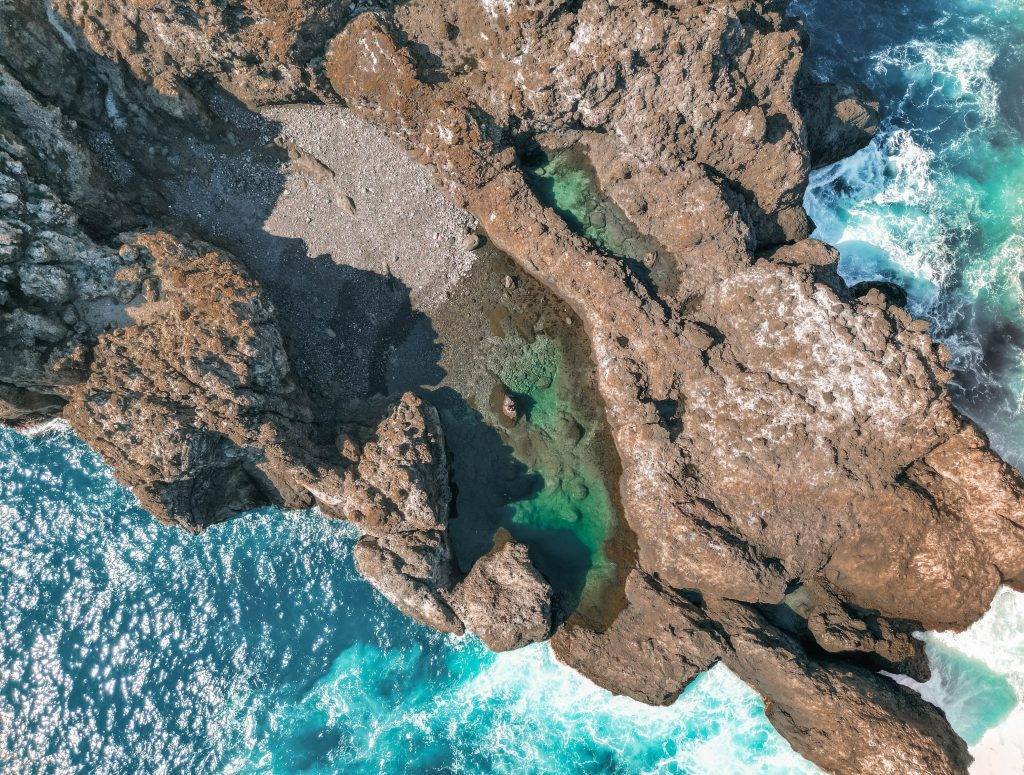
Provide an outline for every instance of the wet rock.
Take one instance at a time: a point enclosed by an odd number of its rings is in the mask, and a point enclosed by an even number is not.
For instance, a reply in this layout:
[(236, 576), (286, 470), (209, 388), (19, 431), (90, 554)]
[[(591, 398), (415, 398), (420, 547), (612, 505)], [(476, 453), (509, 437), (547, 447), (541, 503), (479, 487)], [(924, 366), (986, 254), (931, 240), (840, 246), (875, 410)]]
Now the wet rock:
[[(488, 30), (488, 68), (473, 81), (419, 79), (415, 51), (399, 42), (414, 38), (444, 61), (448, 43), (435, 39), (406, 6), (389, 15), (357, 17), (332, 43), (326, 70), (334, 89), (364, 116), (413, 146), (488, 230), (488, 238), (573, 307), (590, 337), (602, 394), (622, 461), (621, 497), (626, 518), (637, 537), (639, 570), (665, 588), (770, 607), (780, 605), (794, 580), (827, 584), (843, 606), (820, 610), (807, 634), (852, 657), (842, 668), (805, 663), (807, 704), (769, 716), (798, 749), (827, 768), (854, 771), (858, 746), (866, 761), (894, 763), (902, 755), (943, 772), (964, 767), (963, 746), (942, 718), (883, 677), (864, 678), (858, 659), (914, 659), (914, 646), (893, 629), (858, 638), (859, 626), (906, 620), (924, 628), (963, 627), (983, 614), (1001, 580), (1015, 576), (1024, 551), (1011, 513), (1001, 505), (991, 522), (968, 505), (973, 486), (961, 472), (921, 468), (921, 485), (905, 474), (960, 434), (963, 425), (944, 386), (949, 377), (927, 337), (880, 298), (854, 301), (832, 270), (837, 252), (813, 240), (799, 200), (811, 165), (852, 150), (874, 131), (869, 108), (832, 90), (807, 148), (803, 113), (792, 95), (804, 86), (801, 34), (773, 5), (742, 3), (725, 12), (701, 5), (677, 15), (652, 6), (586, 4), (552, 17), (511, 8), (500, 23), (467, 15), (461, 22)], [(547, 130), (575, 120), (602, 132), (576, 132), (572, 141), (586, 146), (603, 190), (637, 226), (664, 246), (680, 282), (671, 296), (652, 291), (617, 258), (594, 251), (571, 224), (540, 203), (501, 137), (506, 119), (520, 131), (542, 117)], [(639, 668), (618, 686), (643, 700), (669, 696), (708, 664), (704, 650), (683, 668), (674, 639), (647, 634), (655, 619), (638, 599), (618, 615), (649, 649), (650, 683)], [(714, 90), (695, 89), (714, 107), (699, 129), (654, 120), (664, 99), (711, 62), (751, 98), (723, 106)], [(538, 62), (533, 90), (556, 70), (586, 92), (570, 107), (562, 107), (555, 87), (520, 112), (499, 53), (527, 43)], [(595, 636), (597, 646), (577, 649), (569, 663), (606, 684), (638, 659), (633, 639)], [(801, 705), (782, 669), (793, 649), (771, 634), (758, 647), (764, 654), (731, 658), (747, 672), (762, 656), (782, 682), (761, 685), (772, 702)], [(589, 75), (618, 48), (634, 51), (636, 43), (618, 39), (633, 23), (651, 31), (652, 50), (644, 49), (638, 70), (618, 73), (613, 90)], [(985, 499), (1010, 505), (1024, 492), (1021, 477), (1005, 478), (983, 440), (969, 469), (995, 491)], [(853, 730), (842, 753), (826, 750), (833, 728), (817, 721), (786, 723), (810, 709), (832, 708), (831, 685), (844, 697)], [(690, 46), (686, 41), (721, 23), (745, 32), (736, 51)], [(728, 632), (723, 611), (696, 608), (689, 629)], [(891, 751), (865, 737), (873, 716)], [(677, 406), (669, 429), (658, 410), (668, 400)], [(591, 30), (586, 40), (559, 39), (562, 30)], [(559, 41), (559, 67), (546, 67), (544, 56)], [(359, 48), (371, 39), (385, 57), (370, 58)], [(997, 531), (1009, 539), (998, 551), (985, 538)], [(647, 66), (659, 77), (643, 80)]]
[(452, 603), (468, 630), (474, 633), (493, 651), (509, 651), (549, 638), (552, 627), (552, 588), (530, 561), (527, 546), (512, 540), (476, 561), (467, 577), (457, 586), (452, 598)]
[(879, 291), (885, 298), (888, 303), (901, 307), (905, 307), (908, 299), (906, 290), (897, 284), (883, 281), (866, 281), (852, 285), (849, 291), (856, 297), (860, 298), (866, 296), (870, 291), (875, 290)]
[(869, 670), (835, 661), (818, 661), (809, 657), (797, 642), (771, 625), (750, 607), (732, 602), (718, 601), (711, 606), (712, 616), (727, 633), (729, 647), (722, 652), (723, 662), (764, 697), (767, 717), (792, 744), (795, 750), (831, 772), (855, 775), (902, 771), (964, 775), (972, 759), (964, 742), (952, 731), (942, 711), (922, 699), (917, 693)]
[(821, 83), (808, 76), (797, 93), (796, 102), (806, 124), (808, 149), (813, 167), (824, 166), (843, 159), (866, 145), (877, 131), (879, 119), (879, 103), (864, 86)]
[[(559, 657), (606, 687), (652, 703), (668, 703), (699, 673), (720, 659), (765, 697), (768, 716), (799, 752), (834, 772), (964, 772), (970, 757), (940, 712), (861, 662), (914, 666), (920, 655), (906, 628), (962, 628), (983, 614), (1000, 582), (1024, 585), (1023, 483), (950, 403), (944, 358), (923, 329), (876, 287), (858, 299), (834, 272), (835, 252), (812, 239), (801, 201), (810, 169), (854, 150), (871, 136), (878, 118), (865, 94), (807, 78), (804, 31), (780, 3), (745, 0), (730, 4), (603, 3), (399, 4), (369, 11), (321, 0), (242, 10), (266, 21), (239, 34), (233, 9), (198, 0), (156, 3), (142, 15), (126, 0), (101, 0), (84, 13), (71, 0), (55, 0), (49, 22), (40, 9), (19, 11), (32, 24), (0, 24), (6, 56), (31, 89), (0, 79), (3, 95), (17, 104), (0, 143), (0, 264), (18, 267), (2, 279), (0, 409), (6, 422), (26, 422), (61, 411), (156, 515), (194, 531), (254, 505), (317, 506), (326, 514), (350, 519), (366, 533), (355, 548), (357, 566), (388, 599), (411, 616), (447, 632), (469, 629), (500, 650), (547, 637), (551, 627), (550, 590), (519, 544), (505, 544), (458, 584), (447, 540), (447, 468), (437, 417), (413, 395), (360, 406), (343, 428), (325, 427), (289, 366), (271, 304), (230, 255), (188, 237), (153, 231), (125, 237), (120, 251), (94, 243), (79, 227), (68, 202), (84, 212), (110, 200), (88, 152), (56, 115), (27, 95), (111, 94), (108, 121), (121, 133), (152, 122), (152, 110), (208, 122), (196, 84), (212, 81), (249, 104), (311, 97), (344, 102), (431, 166), (448, 192), (487, 228), (488, 239), (572, 307), (590, 339), (602, 397), (622, 464), (621, 502), (638, 544), (621, 611), (600, 633), (579, 621), (563, 627), (554, 641)], [(602, 190), (640, 233), (655, 240), (679, 285), (667, 292), (643, 281), (629, 264), (599, 251), (536, 197), (508, 140), (533, 137), (585, 148)], [(117, 79), (77, 82), (80, 45), (123, 67), (143, 85), (134, 91)], [(780, 610), (794, 586), (814, 592), (793, 607), (790, 631), (761, 614)], [(586, 221), (624, 233), (596, 200)], [(56, 159), (65, 158), (77, 184), (61, 183)]]

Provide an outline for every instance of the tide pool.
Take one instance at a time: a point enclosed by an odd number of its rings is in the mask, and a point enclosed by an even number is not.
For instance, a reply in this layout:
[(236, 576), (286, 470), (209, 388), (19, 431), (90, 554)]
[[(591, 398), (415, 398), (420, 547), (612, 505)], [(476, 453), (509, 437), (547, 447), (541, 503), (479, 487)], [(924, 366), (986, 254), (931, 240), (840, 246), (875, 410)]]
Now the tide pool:
[[(307, 513), (256, 512), (193, 537), (154, 522), (71, 432), (59, 428), (31, 437), (0, 429), (0, 769), (16, 772), (310, 773), (816, 773), (769, 726), (759, 698), (721, 666), (700, 677), (670, 708), (651, 708), (604, 692), (555, 662), (546, 644), (493, 656), (472, 639), (437, 635), (400, 616), (355, 573), (350, 554), (355, 535), (349, 526)], [(876, 89), (887, 117), (878, 140), (853, 158), (816, 173), (805, 202), (821, 237), (840, 246), (843, 274), (851, 281), (884, 278), (907, 287), (913, 312), (930, 319), (956, 356), (959, 401), (1017, 466), (1024, 462), (1023, 266), (1024, 128), (1024, 8), (1019, 1), (946, 0), (901, 4), (872, 0), (802, 0), (793, 7), (808, 20), (815, 69), (826, 77), (859, 79)], [(977, 757), (974, 773), (1019, 773), (1024, 747), (1024, 595), (1003, 589), (986, 616), (964, 633), (926, 635), (935, 676), (920, 691), (944, 708)], [(557, 165), (545, 169), (555, 206), (572, 216), (602, 250), (636, 259), (598, 227), (592, 180)], [(506, 364), (503, 379), (532, 399), (534, 428), (558, 436), (557, 376), (531, 381), (532, 363)], [(606, 511), (596, 473), (573, 467), (586, 491), (575, 530), (588, 548), (587, 566), (601, 567), (600, 530)], [(578, 482), (552, 478), (551, 504), (542, 495), (516, 504), (513, 519), (522, 525), (560, 515)], [(535, 363), (549, 363), (541, 336)]]

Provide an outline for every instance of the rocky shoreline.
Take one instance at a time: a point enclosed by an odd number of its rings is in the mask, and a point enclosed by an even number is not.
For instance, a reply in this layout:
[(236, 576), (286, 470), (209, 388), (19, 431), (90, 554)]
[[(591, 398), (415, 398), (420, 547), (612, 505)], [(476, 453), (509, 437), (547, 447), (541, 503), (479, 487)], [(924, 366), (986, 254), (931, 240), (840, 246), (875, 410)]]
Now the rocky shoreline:
[[(963, 629), (984, 613), (1001, 583), (1024, 589), (1024, 483), (950, 403), (948, 354), (886, 287), (847, 287), (835, 271), (836, 251), (814, 240), (801, 200), (810, 170), (855, 151), (875, 132), (878, 107), (855, 85), (818, 84), (804, 69), (805, 32), (781, 1), (516, 3), (243, 3), (17, 0), (0, 13), (0, 420), (22, 428), (62, 416), (99, 453), (156, 517), (195, 531), (254, 507), (317, 508), (364, 531), (355, 549), (357, 568), (404, 613), (443, 632), (474, 632), (496, 651), (550, 638), (557, 657), (607, 689), (653, 704), (671, 703), (698, 674), (721, 661), (765, 697), (767, 716), (798, 752), (830, 772), (965, 772), (971, 757), (940, 711), (878, 670), (928, 677), (919, 629)], [(428, 192), (453, 241), (473, 226), (571, 311), (588, 341), (595, 385), (621, 470), (615, 504), (635, 550), (616, 554), (621, 591), (603, 618), (572, 616), (535, 561), (539, 549), (500, 529), (467, 561), (451, 545), (452, 463), (441, 416), (416, 381), (385, 398), (403, 344), (467, 271), (482, 237), (435, 252), (398, 239), (399, 256), (375, 254), (385, 242), (330, 260), (307, 243), (325, 240), (317, 200), (352, 216), (358, 205), (316, 153), (276, 139), (283, 102), (351, 112), (429, 169), (454, 207)], [(572, 151), (596, 188), (576, 201), (542, 196), (528, 162), (539, 151)], [(299, 247), (263, 232), (263, 224), (287, 188), (285, 168), (310, 180), (308, 227), (286, 221)], [(571, 163), (546, 172), (556, 188), (575, 173)], [(236, 176), (223, 190), (198, 183)]]

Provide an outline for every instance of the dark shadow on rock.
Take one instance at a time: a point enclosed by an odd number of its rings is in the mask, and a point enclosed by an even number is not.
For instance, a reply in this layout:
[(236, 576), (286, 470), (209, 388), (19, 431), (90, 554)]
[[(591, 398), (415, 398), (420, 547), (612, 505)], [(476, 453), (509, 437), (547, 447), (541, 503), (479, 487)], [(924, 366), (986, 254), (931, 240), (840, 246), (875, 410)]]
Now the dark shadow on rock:
[[(67, 117), (77, 121), (81, 133), (124, 198), (130, 227), (154, 227), (189, 233), (229, 252), (252, 274), (274, 305), (289, 361), (299, 383), (312, 396), (325, 437), (350, 416), (350, 404), (374, 395), (413, 389), (439, 409), (451, 457), (455, 497), (451, 534), (458, 562), (463, 572), (492, 547), (499, 527), (530, 546), (533, 561), (554, 585), (564, 617), (577, 605), (591, 563), (587, 548), (572, 531), (532, 527), (513, 521), (515, 503), (530, 500), (544, 489), (544, 479), (518, 460), (500, 434), (458, 390), (441, 384), (446, 374), (439, 364), (441, 345), (430, 318), (412, 308), (409, 287), (392, 275), (335, 262), (329, 254), (311, 255), (305, 240), (271, 234), (264, 227), (285, 189), (287, 152), (274, 142), (283, 127), (248, 107), (211, 80), (198, 79), (187, 85), (203, 106), (197, 114), (182, 106), (185, 118), (168, 113), (169, 99), (130, 77), (123, 68), (81, 49), (64, 55), (60, 62), (74, 69), (58, 102)], [(97, 236), (116, 244), (116, 231), (97, 222)], [(108, 103), (124, 108), (124, 119), (115, 121)], [(388, 364), (397, 364), (401, 373), (392, 380)]]

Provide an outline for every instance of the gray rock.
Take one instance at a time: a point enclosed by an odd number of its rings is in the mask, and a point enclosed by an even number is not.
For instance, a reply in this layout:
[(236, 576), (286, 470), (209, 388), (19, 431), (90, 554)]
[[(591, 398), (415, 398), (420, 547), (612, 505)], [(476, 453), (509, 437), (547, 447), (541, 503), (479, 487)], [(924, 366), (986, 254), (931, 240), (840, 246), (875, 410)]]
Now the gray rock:
[(19, 282), (22, 293), (47, 305), (57, 305), (69, 299), (72, 294), (71, 280), (68, 272), (59, 266), (49, 265), (22, 264), (18, 269)]
[(356, 211), (355, 201), (350, 196), (339, 194), (336, 199), (338, 206), (342, 208), (347, 213), (350, 215), (355, 215)]

